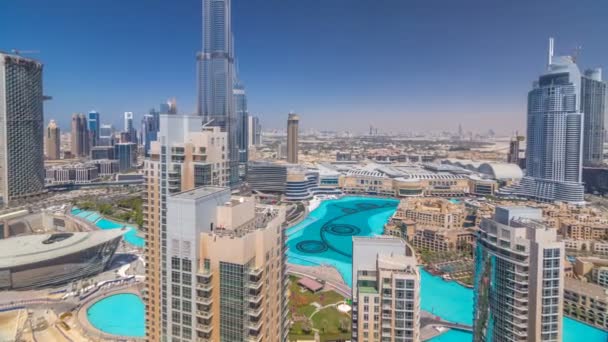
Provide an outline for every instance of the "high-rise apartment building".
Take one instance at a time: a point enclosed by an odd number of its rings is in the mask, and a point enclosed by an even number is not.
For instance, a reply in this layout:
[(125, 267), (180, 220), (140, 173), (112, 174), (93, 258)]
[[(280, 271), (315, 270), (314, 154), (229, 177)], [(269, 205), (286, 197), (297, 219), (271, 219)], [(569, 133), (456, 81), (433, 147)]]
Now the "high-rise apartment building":
[(60, 151), (61, 137), (60, 130), (55, 121), (56, 120), (51, 120), (47, 126), (45, 138), (46, 154), (47, 159), (52, 160), (59, 160), (61, 156)]
[(564, 247), (563, 242), (558, 241), (556, 229), (546, 227), (542, 222), (542, 209), (523, 207), (497, 207), (493, 219), (483, 219), (478, 235), (475, 256), (474, 327), (474, 341), (539, 341), (562, 341), (562, 328), (564, 281)]
[(233, 97), (234, 62), (233, 43), (233, 37), (231, 21), (231, 0), (202, 0), (202, 50), (198, 55), (198, 114), (203, 117), (203, 122), (208, 126), (220, 127), (222, 131), (227, 132), (227, 147), (230, 172), (230, 182), (231, 188), (239, 184), (239, 154), (237, 140), (237, 123)]
[(159, 135), (156, 141), (151, 142), (150, 155), (144, 162), (144, 173), (146, 180), (146, 196), (144, 200), (144, 228), (146, 236), (146, 248), (145, 252), (147, 284), (146, 293), (147, 336), (150, 341), (159, 341), (163, 330), (165, 337), (167, 332), (167, 318), (161, 319), (161, 312), (168, 313), (167, 303), (161, 303), (161, 284), (169, 275), (166, 270), (167, 265), (160, 261), (165, 259), (167, 242), (167, 199), (171, 194), (207, 185), (222, 186), (228, 185), (228, 165), (226, 152), (227, 134), (216, 127), (201, 128), (200, 116), (188, 116), (161, 114)]
[(87, 127), (87, 119), (85, 115), (76, 113), (72, 115), (71, 130), (71, 148), (72, 156), (76, 158), (88, 157), (90, 152), (90, 136)]
[(239, 155), (239, 161), (242, 165), (244, 163), (246, 164), (248, 160), (249, 140), (249, 115), (247, 107), (247, 99), (244, 85), (238, 81), (234, 87), (233, 92), (237, 122), (237, 140)]
[(353, 301), (352, 324), (352, 341), (387, 341), (416, 342), (420, 341), (420, 276), (413, 250), (401, 238), (381, 236), (383, 237), (353, 237), (352, 297)]
[(605, 134), (604, 124), (606, 112), (607, 90), (607, 84), (602, 79), (602, 69), (598, 68), (585, 71), (581, 81), (581, 109), (584, 114), (583, 163), (586, 165), (598, 165), (603, 162), (604, 132)]
[(298, 162), (299, 136), (298, 138), (299, 130), (299, 116), (294, 113), (290, 113), (288, 117), (287, 130), (287, 161), (290, 163), (297, 164)]
[(528, 95), (527, 137), (526, 160), (526, 175), (521, 182), (520, 194), (542, 201), (558, 201), (578, 203), (584, 202), (584, 189), (582, 177), (583, 115), (581, 111), (581, 74), (572, 57), (568, 56), (553, 56), (553, 38), (550, 41), (548, 69), (534, 84), (534, 88)]
[(100, 114), (96, 111), (91, 111), (88, 113), (87, 124), (87, 128), (89, 132), (90, 137), (90, 141), (91, 147), (97, 146), (100, 133)]
[(8, 203), (12, 201), (43, 193), (45, 173), (44, 166), (44, 146), (43, 141), (44, 133), (43, 110), (43, 66), (40, 62), (20, 56), (0, 53), (0, 202)]
[(202, 187), (169, 196), (167, 206), (167, 253), (162, 260), (166, 264), (167, 270), (161, 298), (162, 303), (167, 303), (167, 310), (163, 314), (167, 321), (163, 336), (170, 341), (286, 341), (288, 330), (288, 309), (285, 294), (288, 282), (285, 273), (284, 229), (285, 211), (283, 207), (257, 205), (252, 197), (231, 198), (229, 188)]

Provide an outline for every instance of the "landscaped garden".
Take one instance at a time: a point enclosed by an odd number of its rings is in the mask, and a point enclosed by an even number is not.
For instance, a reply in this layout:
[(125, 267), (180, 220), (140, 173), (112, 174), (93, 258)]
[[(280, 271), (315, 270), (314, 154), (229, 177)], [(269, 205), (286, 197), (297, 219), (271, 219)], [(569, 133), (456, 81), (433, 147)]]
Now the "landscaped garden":
[(331, 290), (314, 293), (300, 286), (298, 283), (299, 278), (290, 275), (290, 286), (289, 307), (292, 324), (289, 336), (289, 341), (304, 340), (310, 340), (314, 339), (315, 333), (318, 333), (321, 341), (337, 340), (341, 339), (345, 340), (349, 340), (351, 336), (350, 327), (351, 318), (350, 313), (343, 313), (338, 310), (338, 305), (346, 302), (346, 299), (341, 295)]

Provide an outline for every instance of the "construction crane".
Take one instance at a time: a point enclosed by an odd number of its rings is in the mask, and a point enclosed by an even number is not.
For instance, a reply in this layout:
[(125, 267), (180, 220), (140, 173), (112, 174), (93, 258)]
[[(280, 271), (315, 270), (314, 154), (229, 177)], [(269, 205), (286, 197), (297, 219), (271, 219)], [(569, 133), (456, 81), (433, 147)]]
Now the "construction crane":
[(38, 54), (41, 52), (37, 50), (24, 50), (12, 49), (11, 52), (16, 55), (31, 54)]

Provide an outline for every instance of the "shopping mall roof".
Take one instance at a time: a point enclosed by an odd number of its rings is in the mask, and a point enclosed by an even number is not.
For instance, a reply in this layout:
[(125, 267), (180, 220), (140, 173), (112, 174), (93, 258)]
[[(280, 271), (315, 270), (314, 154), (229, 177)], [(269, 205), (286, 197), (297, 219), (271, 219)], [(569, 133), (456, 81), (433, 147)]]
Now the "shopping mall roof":
[(0, 269), (21, 266), (53, 259), (79, 252), (96, 246), (114, 239), (123, 235), (128, 230), (124, 229), (112, 229), (87, 232), (61, 233), (30, 235), (20, 236), (5, 239), (0, 239)]

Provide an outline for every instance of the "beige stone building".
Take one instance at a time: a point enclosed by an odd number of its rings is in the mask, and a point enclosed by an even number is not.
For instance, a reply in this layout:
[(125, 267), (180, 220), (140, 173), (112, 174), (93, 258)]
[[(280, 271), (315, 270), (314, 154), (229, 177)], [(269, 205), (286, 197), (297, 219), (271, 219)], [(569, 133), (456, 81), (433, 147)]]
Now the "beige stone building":
[(61, 139), (60, 129), (54, 120), (51, 120), (48, 125), (46, 130), (45, 139), (45, 144), (46, 158), (49, 160), (59, 160), (61, 157), (60, 151)]
[(353, 284), (352, 288), (353, 306), (352, 321), (353, 319), (352, 341), (393, 341), (416, 342), (420, 341), (420, 276), (413, 252), (403, 239), (392, 237), (353, 237)]
[(163, 291), (162, 300), (168, 302), (166, 339), (172, 341), (285, 341), (288, 333), (288, 312), (286, 294), (288, 281), (285, 275), (285, 256), (283, 226), (286, 210), (282, 207), (256, 205), (253, 197), (231, 197), (229, 188), (202, 187), (173, 195), (168, 199), (168, 220), (166, 262), (168, 275), (162, 285)]
[(604, 330), (608, 329), (608, 293), (605, 287), (595, 284), (585, 282), (581, 280), (570, 278), (565, 278), (564, 295), (564, 313), (569, 316)]
[(443, 229), (455, 229), (463, 227), (466, 216), (465, 205), (453, 203), (446, 199), (440, 198), (411, 198), (402, 200), (394, 216), (398, 219), (408, 219), (414, 222), (420, 227), (435, 227)]
[(228, 183), (227, 134), (216, 127), (202, 128), (200, 117), (196, 116), (168, 115), (161, 115), (160, 131), (157, 141), (151, 143), (150, 156), (144, 163), (144, 174), (146, 181), (146, 190), (143, 203), (144, 215), (144, 230), (146, 237), (145, 253), (147, 285), (144, 295), (146, 306), (146, 333), (149, 341), (160, 341), (162, 336), (167, 334), (167, 314), (171, 305), (161, 301), (162, 281), (169, 276), (166, 272), (166, 264), (162, 262), (166, 248), (167, 217), (166, 208), (169, 195), (207, 185), (224, 186)]

